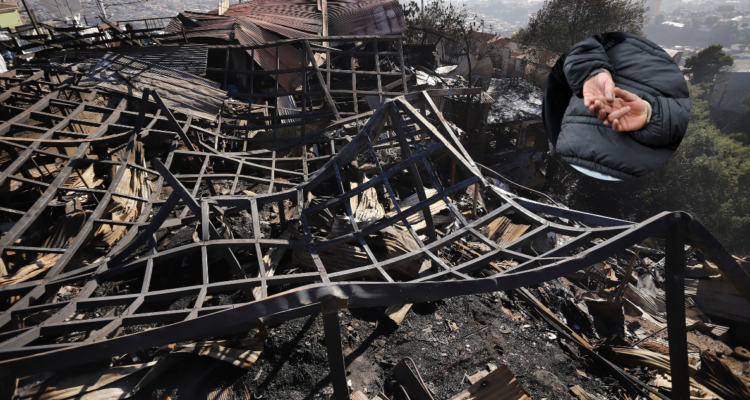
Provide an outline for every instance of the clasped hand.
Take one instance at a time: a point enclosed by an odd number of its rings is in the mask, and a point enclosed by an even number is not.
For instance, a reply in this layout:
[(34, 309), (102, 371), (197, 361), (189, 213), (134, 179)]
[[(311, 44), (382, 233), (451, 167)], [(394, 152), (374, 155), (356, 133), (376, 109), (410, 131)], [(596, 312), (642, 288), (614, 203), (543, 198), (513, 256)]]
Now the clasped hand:
[(584, 105), (589, 109), (590, 115), (595, 115), (606, 125), (612, 124), (612, 129), (617, 132), (633, 131), (641, 129), (646, 125), (648, 117), (648, 106), (644, 100), (632, 93), (616, 87), (609, 73), (602, 72), (588, 79), (583, 86)]

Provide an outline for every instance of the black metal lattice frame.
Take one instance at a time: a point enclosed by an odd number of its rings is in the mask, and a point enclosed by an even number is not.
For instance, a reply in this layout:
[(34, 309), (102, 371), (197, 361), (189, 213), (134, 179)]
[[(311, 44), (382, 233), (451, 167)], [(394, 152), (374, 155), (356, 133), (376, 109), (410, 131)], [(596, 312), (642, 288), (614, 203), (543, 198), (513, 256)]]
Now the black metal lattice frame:
[[(302, 136), (307, 135), (307, 124), (329, 118), (339, 119), (354, 116), (358, 118), (362, 114), (358, 104), (368, 96), (375, 96), (379, 105), (385, 98), (401, 96), (408, 93), (401, 36), (332, 36), (289, 39), (251, 46), (239, 45), (211, 45), (209, 49), (225, 52), (225, 68), (207, 68), (207, 72), (223, 73), (223, 84), (226, 88), (229, 76), (235, 74), (247, 77), (249, 92), (233, 93), (233, 97), (248, 99), (249, 105), (247, 115), (221, 114), (222, 118), (229, 121), (241, 121), (245, 125), (226, 124), (224, 129), (238, 129), (246, 131), (244, 137), (217, 137), (214, 143), (215, 150), (220, 145), (220, 141), (240, 141), (243, 145), (243, 151), (247, 151), (247, 144), (254, 142), (278, 142), (278, 128), (300, 127)], [(251, 59), (249, 70), (232, 70), (229, 66), (233, 51), (247, 52)], [(302, 77), (300, 86), (292, 90), (280, 89), (279, 76), (299, 73)], [(281, 113), (280, 97), (297, 96), (301, 104), (291, 113)], [(269, 59), (276, 67), (270, 70), (256, 68), (254, 59), (264, 57), (264, 51), (271, 55)], [(332, 76), (343, 76), (351, 81), (351, 89), (337, 89), (332, 86)], [(381, 59), (391, 57), (398, 65), (399, 71), (381, 71)], [(374, 76), (376, 80), (376, 87), (366, 88), (358, 87), (358, 78)], [(255, 91), (254, 84), (264, 79), (275, 84), (272, 91)], [(357, 61), (373, 58), (374, 69), (354, 68)], [(334, 68), (332, 63), (342, 57), (347, 57), (351, 69)], [(250, 131), (267, 130), (272, 133), (271, 137), (260, 138), (251, 136)], [(326, 46), (332, 42), (357, 44), (347, 49)], [(353, 112), (339, 110), (336, 100), (341, 104), (347, 102), (353, 106)], [(280, 68), (283, 59), (284, 64), (300, 64), (298, 68)], [(315, 55), (325, 56), (325, 63), (319, 66)], [(326, 104), (320, 111), (313, 110), (314, 103)], [(294, 50), (291, 54), (299, 54), (299, 59), (290, 58), (290, 54), (281, 50)], [(389, 77), (395, 80), (388, 85), (382, 81)], [(264, 105), (257, 104), (268, 100), (277, 104)], [(261, 116), (252, 113), (262, 109), (266, 112)], [(309, 80), (316, 84), (314, 91)], [(372, 51), (363, 49), (372, 46)]]
[[(174, 18), (152, 18), (134, 20), (120, 21), (116, 24), (103, 18), (104, 23), (109, 25), (110, 29), (106, 31), (100, 26), (59, 27), (47, 24), (40, 24), (44, 34), (30, 36), (8, 32), (9, 36), (30, 42), (24, 45), (13, 45), (13, 50), (20, 54), (24, 51), (39, 48), (38, 52), (68, 50), (107, 48), (110, 44), (117, 43), (130, 46), (141, 46), (140, 40), (149, 39), (157, 45), (161, 45), (163, 41), (170, 42), (186, 40), (183, 32), (165, 32), (164, 29)], [(131, 31), (122, 31), (119, 26), (123, 27), (128, 23), (135, 28)]]
[[(202, 141), (213, 133), (198, 128), (189, 138), (190, 119), (181, 124), (163, 105), (154, 115), (141, 108), (133, 127), (114, 124), (128, 107), (124, 98), (86, 139), (106, 138), (112, 132), (131, 152), (137, 140), (148, 135), (159, 120), (173, 126), (171, 149), (164, 158), (153, 158), (150, 169), (124, 160), (117, 162), (85, 158), (91, 142), (60, 144), (77, 148), (72, 156), (62, 156), (67, 163), (30, 208), (16, 211), (16, 225), (0, 239), (0, 252), (59, 252), (63, 256), (41, 278), (0, 288), (0, 298), (14, 301), (0, 316), (0, 324), (6, 327), (17, 317), (45, 311), (50, 316), (39, 324), (0, 332), (0, 377), (17, 377), (79, 365), (140, 349), (187, 340), (198, 340), (246, 331), (256, 323), (270, 324), (320, 312), (324, 315), (332, 381), (338, 398), (348, 397), (341, 342), (335, 338), (338, 326), (337, 308), (384, 306), (434, 300), (461, 295), (513, 289), (543, 282), (583, 269), (650, 237), (665, 237), (668, 278), (666, 286), (673, 376), (687, 376), (683, 296), (684, 242), (700, 248), (726, 274), (745, 298), (750, 299), (750, 277), (700, 224), (684, 213), (663, 213), (639, 224), (551, 206), (516, 197), (487, 183), (449, 124), (443, 120), (432, 97), (475, 94), (471, 89), (414, 93), (383, 102), (376, 111), (356, 117), (368, 120), (359, 134), (342, 142), (329, 158), (294, 160), (292, 169), (278, 168), (277, 151), (331, 140), (327, 135), (346, 121), (342, 120), (271, 150), (255, 151), (251, 155), (223, 154)], [(84, 245), (86, 234), (81, 234), (65, 249), (25, 249), (13, 244), (42, 213), (52, 199), (66, 189), (62, 185), (78, 166), (92, 162), (119, 166), (116, 182), (129, 167), (158, 177), (151, 199), (142, 199), (147, 209), (101, 262), (78, 268), (68, 268), (69, 259)], [(406, 169), (419, 203), (403, 211), (394, 200), (395, 213), (363, 228), (352, 222), (351, 233), (315, 241), (307, 219), (326, 209), (354, 220), (349, 200), (371, 187), (381, 187), (391, 199), (397, 199), (389, 179)], [(156, 264), (187, 254), (201, 254), (201, 284), (153, 291), (148, 285)], [(228, 175), (235, 181), (263, 181), (283, 189), (251, 196), (235, 194), (236, 182), (228, 195), (197, 195), (201, 182), (218, 178), (206, 167), (218, 160), (237, 166), (237, 173)], [(284, 200), (296, 204), (302, 236), (294, 239), (262, 238), (259, 226), (261, 206), (275, 202), (283, 216)], [(401, 221), (420, 248), (389, 260), (378, 260), (365, 242), (365, 236)], [(307, 249), (316, 267), (315, 271), (281, 274), (271, 272), (261, 253), (270, 248)], [(366, 266), (330, 273), (317, 252), (345, 242), (360, 245), (372, 262)], [(467, 221), (448, 197), (477, 184), (501, 206), (474, 221)], [(482, 227), (511, 212), (529, 222), (531, 229), (512, 243), (500, 246), (479, 231)], [(423, 212), (427, 239), (423, 241), (407, 218), (441, 201), (459, 222), (456, 231), (439, 238), (429, 212)], [(469, 234), (492, 249), (487, 253), (454, 266), (449, 266), (435, 253)], [(156, 250), (156, 231), (200, 221), (200, 241), (163, 251)], [(224, 239), (215, 227), (216, 218), (249, 209), (253, 224), (252, 238)], [(343, 184), (341, 169), (363, 154), (368, 154), (377, 172), (368, 182), (348, 191)], [(409, 281), (396, 281), (389, 271), (401, 261), (422, 256), (433, 261), (432, 273)], [(69, 89), (63, 84), (49, 93), (38, 93), (37, 103), (0, 125), (2, 136)], [(439, 153), (449, 156), (467, 177), (444, 188), (432, 167), (432, 157)], [(94, 297), (97, 289), (129, 273), (142, 276), (140, 291), (131, 294)], [(530, 254), (518, 249), (550, 231), (572, 237), (566, 243), (543, 254)], [(196, 295), (193, 306), (177, 310), (137, 313), (142, 304)], [(207, 295), (238, 290), (245, 292), (245, 303), (222, 306), (202, 306)], [(518, 261), (517, 266), (489, 277), (474, 279), (469, 274), (500, 258)], [(77, 311), (108, 306), (126, 306), (118, 316), (69, 320)], [(230, 281), (212, 281), (209, 254), (219, 254), (235, 276)], [(174, 157), (191, 157), (201, 164), (198, 174), (175, 174), (172, 170)], [(314, 205), (306, 205), (306, 195), (326, 184), (333, 184), (339, 194)], [(257, 257), (257, 273), (252, 276), (238, 263), (237, 251), (253, 248)], [(36, 345), (34, 340), (84, 331), (85, 335), (77, 342)], [(384, 169), (375, 153), (393, 147), (400, 151), (400, 160)], [(79, 295), (67, 301), (58, 301), (54, 295), (64, 285), (80, 285)], [(0, 143), (20, 149), (28, 158), (45, 150), (5, 138)], [(26, 160), (3, 170), (3, 179), (22, 179)], [(99, 219), (106, 201), (101, 201), (81, 231), (91, 230), (95, 223), (116, 223)], [(157, 323), (164, 326), (130, 335), (123, 334), (123, 326)], [(64, 120), (69, 125), (97, 94), (93, 90)], [(59, 130), (61, 122), (39, 137), (79, 137)], [(427, 197), (419, 169), (423, 169), (437, 193)], [(297, 184), (274, 179), (281, 174), (297, 176)], [(268, 287), (295, 287), (269, 296)], [(108, 189), (92, 192), (107, 197), (119, 195)], [(271, 179), (242, 173), (246, 168)], [(681, 398), (681, 387), (675, 387), (676, 398)], [(138, 259), (131, 257), (145, 246)], [(563, 217), (568, 223), (552, 222)], [(382, 139), (385, 130), (394, 133)], [(152, 206), (160, 208), (151, 216)]]

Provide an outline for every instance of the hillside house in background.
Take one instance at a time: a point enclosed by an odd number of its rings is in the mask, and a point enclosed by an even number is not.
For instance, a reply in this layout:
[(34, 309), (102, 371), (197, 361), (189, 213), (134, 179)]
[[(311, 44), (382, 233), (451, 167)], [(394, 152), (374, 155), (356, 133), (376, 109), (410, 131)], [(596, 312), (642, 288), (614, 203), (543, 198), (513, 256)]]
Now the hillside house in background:
[(13, 29), (23, 24), (18, 11), (18, 3), (14, 1), (0, 1), (0, 28), (4, 28)]

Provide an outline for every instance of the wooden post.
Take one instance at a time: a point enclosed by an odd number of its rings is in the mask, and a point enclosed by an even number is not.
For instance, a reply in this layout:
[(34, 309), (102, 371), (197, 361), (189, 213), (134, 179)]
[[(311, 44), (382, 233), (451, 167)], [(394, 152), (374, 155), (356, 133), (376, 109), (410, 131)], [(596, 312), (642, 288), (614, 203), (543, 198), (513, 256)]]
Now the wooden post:
[(183, 24), (180, 24), (181, 29), (185, 43), (188, 44), (189, 44), (189, 41), (185, 31), (184, 26)]
[(451, 186), (455, 185), (456, 177), (456, 164), (455, 160), (451, 159), (451, 167), (450, 186)]
[(479, 185), (477, 182), (474, 186), (473, 193), (473, 205), (472, 214), (473, 218), (477, 218), (477, 209), (479, 193)]
[[(327, 0), (321, 0), (320, 3), (321, 7), (322, 21), (322, 36), (326, 37), (329, 35), (328, 22), (328, 13)], [(327, 42), (323, 42), (323, 46), (329, 47), (329, 42), (325, 41)], [(314, 60), (313, 58), (313, 62), (315, 62)]]
[(26, 2), (26, 0), (22, 0), (25, 9), (35, 29), (35, 31), (37, 35), (41, 34), (41, 32), (39, 29), (38, 23), (35, 16), (29, 8)]
[(634, 252), (630, 262), (620, 286), (616, 295), (615, 300), (617, 302), (621, 302), (624, 291), (632, 274), (633, 268), (638, 255), (641, 248), (636, 248), (636, 251)]
[[(421, 98), (419, 102), (420, 112), (421, 114), (426, 117), (427, 116), (426, 111), (426, 100), (422, 99)], [(426, 130), (422, 129), (421, 139), (421, 143), (424, 143), (426, 140)]]

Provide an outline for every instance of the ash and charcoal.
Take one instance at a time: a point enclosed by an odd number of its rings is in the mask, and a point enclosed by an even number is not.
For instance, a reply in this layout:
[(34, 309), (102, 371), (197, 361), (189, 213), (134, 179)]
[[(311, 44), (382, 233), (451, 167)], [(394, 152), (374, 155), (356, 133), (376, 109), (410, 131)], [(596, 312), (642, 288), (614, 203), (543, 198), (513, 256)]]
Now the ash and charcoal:
[[(480, 295), (462, 296), (435, 302), (416, 304), (409, 313), (406, 320), (399, 326), (383, 315), (384, 309), (374, 308), (340, 311), (341, 332), (352, 391), (361, 391), (371, 397), (381, 391), (394, 400), (407, 398), (388, 384), (391, 369), (403, 358), (408, 357), (413, 360), (434, 399), (448, 399), (471, 385), (468, 375), (506, 364), (533, 398), (564, 398), (572, 385), (581, 385), (588, 391), (608, 398), (620, 389), (618, 383), (605, 375), (596, 375), (596, 366), (570, 353), (542, 322), (516, 301), (504, 301), (489, 293)], [(285, 323), (270, 330), (264, 354), (257, 362), (258, 371), (248, 371), (242, 379), (252, 392), (265, 394), (267, 398), (304, 399), (324, 399), (332, 393), (321, 317), (310, 317)], [(586, 378), (579, 374), (580, 369), (589, 371)]]
[(514, 121), (521, 121), (538, 119), (542, 117), (542, 89), (522, 79), (508, 78), (492, 78), (491, 83), (487, 92), (495, 100), (490, 110), (487, 123), (491, 124)]

